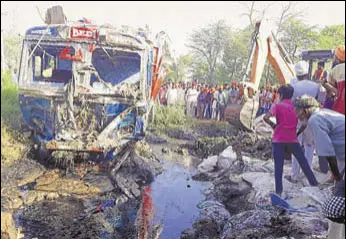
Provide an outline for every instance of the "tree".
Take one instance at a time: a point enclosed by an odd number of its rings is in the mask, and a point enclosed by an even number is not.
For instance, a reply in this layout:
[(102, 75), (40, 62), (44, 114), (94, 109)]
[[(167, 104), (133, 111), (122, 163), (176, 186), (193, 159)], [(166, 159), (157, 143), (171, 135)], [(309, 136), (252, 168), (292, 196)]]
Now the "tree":
[(248, 27), (242, 30), (234, 31), (232, 39), (226, 45), (222, 60), (223, 64), (224, 71), (226, 71), (228, 75), (228, 79), (231, 81), (237, 81), (237, 82), (241, 81), (243, 76), (245, 72), (245, 68), (246, 66), (251, 45), (251, 41), (252, 29)]
[(215, 82), (215, 80), (208, 81), (207, 77), (208, 75), (208, 63), (205, 62), (207, 61), (199, 61), (195, 59), (193, 59), (192, 66), (192, 77), (193, 81), (199, 80), (197, 81), (201, 82), (205, 82), (204, 83), (208, 82), (211, 83)]
[(189, 55), (181, 55), (183, 56), (179, 56), (179, 58), (169, 66), (169, 70), (167, 74), (166, 79), (172, 79), (176, 82), (180, 82), (181, 81), (185, 82), (187, 79), (187, 74), (189, 71), (192, 65), (193, 61), (192, 57)]
[(316, 49), (334, 49), (336, 46), (341, 45), (345, 45), (345, 25), (334, 25), (332, 26), (327, 26), (322, 29), (319, 34), (318, 39), (318, 44), (316, 45)]
[(3, 36), (4, 44), (4, 49), (5, 65), (10, 68), (17, 68), (18, 70), (20, 57), (23, 37), (20, 35), (13, 32), (10, 32), (6, 34), (4, 32)]
[(289, 19), (298, 19), (303, 15), (303, 11), (297, 11), (296, 9), (299, 2), (287, 1), (289, 2), (282, 2), (282, 10), (280, 15), (276, 23), (277, 24), (277, 28), (276, 35), (279, 36), (282, 31), (283, 25), (286, 24)]
[(245, 12), (240, 15), (242, 16), (246, 16), (248, 18), (250, 26), (251, 25), (255, 24), (254, 23), (255, 14), (259, 11), (255, 9), (255, 1), (246, 1), (242, 2), (238, 2), (246, 8)]
[(1, 41), (2, 60), (1, 58), (2, 64), (2, 68), (18, 68), (19, 66), (20, 54), (23, 37), (17, 33), (16, 24), (17, 26), (17, 20), (18, 10), (14, 9), (10, 12), (6, 11), (1, 11), (2, 21), (6, 22), (3, 29), (1, 29)]
[(310, 26), (305, 24), (301, 21), (293, 18), (290, 18), (282, 27), (282, 36), (280, 40), (284, 46), (287, 52), (293, 61), (297, 60), (297, 53), (302, 50), (310, 49), (314, 49), (318, 42), (318, 33), (316, 30), (316, 26)]
[(245, 16), (248, 18), (250, 26), (254, 26), (256, 20), (260, 20), (264, 17), (266, 13), (275, 2), (263, 5), (263, 7), (262, 8), (258, 8), (256, 5), (256, 1), (239, 1), (239, 5), (240, 3), (245, 9), (244, 8), (244, 13), (241, 14), (241, 16)]
[(206, 63), (208, 67), (206, 80), (209, 82), (212, 82), (217, 65), (222, 56), (223, 50), (226, 43), (229, 37), (229, 30), (224, 21), (218, 21), (218, 22), (207, 25), (209, 26), (204, 27), (199, 30), (194, 32), (190, 37), (188, 47), (196, 61)]

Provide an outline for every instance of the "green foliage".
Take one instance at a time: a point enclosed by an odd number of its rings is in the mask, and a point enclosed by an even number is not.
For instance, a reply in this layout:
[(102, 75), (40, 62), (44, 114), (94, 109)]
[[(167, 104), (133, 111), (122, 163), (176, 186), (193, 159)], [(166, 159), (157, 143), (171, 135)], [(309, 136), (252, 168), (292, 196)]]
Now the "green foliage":
[[(219, 56), (214, 55), (213, 58), (217, 64), (212, 65), (208, 59), (207, 55), (213, 52), (213, 48), (208, 51), (204, 51), (203, 49), (213, 45), (216, 41), (203, 39), (207, 38), (211, 40), (212, 24), (192, 34), (190, 41), (195, 43), (194, 45), (190, 44), (189, 46), (194, 56), (192, 66), (193, 78), (205, 82), (217, 84), (229, 83), (233, 81), (240, 82), (243, 78), (251, 45), (251, 35), (254, 27), (250, 26), (243, 29), (239, 29), (231, 32), (228, 27), (224, 26), (224, 33), (226, 37), (219, 52)], [(286, 21), (281, 23), (281, 38), (279, 39), (293, 61), (299, 61), (298, 54), (301, 50), (326, 49), (332, 49), (341, 44), (344, 44), (344, 29), (343, 25), (329, 26), (324, 28), (319, 32), (316, 26), (311, 26), (306, 24), (300, 20), (291, 17)], [(264, 85), (267, 81), (272, 84), (277, 84), (277, 78), (272, 67), (267, 64), (264, 70), (262, 80), (260, 85)]]
[(316, 51), (318, 49), (333, 49), (339, 45), (345, 45), (345, 25), (335, 25), (331, 26), (327, 26), (322, 29), (319, 35), (318, 43), (315, 47)]
[(169, 70), (166, 76), (166, 79), (171, 79), (176, 83), (180, 82), (181, 81), (185, 82), (187, 79), (187, 74), (190, 69), (192, 65), (193, 60), (191, 56), (189, 55), (183, 55), (179, 57), (176, 62), (169, 66)]
[(216, 68), (215, 73), (214, 79), (211, 83), (220, 85), (221, 84), (228, 83), (229, 81), (229, 76), (227, 70), (222, 66), (224, 65), (221, 65)]
[(17, 85), (12, 82), (11, 76), (10, 72), (6, 71), (7, 72), (2, 72), (1, 79), (1, 121), (5, 122), (13, 128), (17, 128), (20, 124), (20, 118), (21, 114), (19, 106), (18, 93), (18, 89)]
[(192, 118), (189, 118), (191, 117), (185, 115), (184, 108), (183, 106), (165, 106), (157, 104), (156, 103), (155, 108), (154, 125), (157, 129), (161, 130), (171, 128), (176, 128), (187, 127), (191, 126), (192, 122)]
[(230, 81), (234, 81), (239, 82), (242, 80), (247, 62), (248, 56), (250, 50), (251, 44), (251, 35), (252, 31), (249, 27), (242, 30), (235, 31), (232, 35), (231, 39), (226, 46), (222, 60), (223, 64), (223, 68), (225, 72), (227, 72), (229, 82)]
[(203, 78), (206, 78), (208, 83), (213, 81), (215, 72), (220, 60), (225, 46), (230, 37), (230, 33), (229, 28), (224, 21), (219, 21), (210, 24), (194, 32), (190, 37), (188, 46), (190, 49), (193, 56), (196, 60), (207, 64), (207, 75)]
[[(207, 76), (208, 74), (208, 63), (207, 63), (204, 61), (202, 61), (194, 60), (192, 64), (193, 80), (199, 80), (199, 82), (204, 82), (204, 83), (208, 82)], [(209, 81), (213, 82), (213, 79)]]
[(315, 26), (310, 26), (302, 22), (302, 21), (291, 18), (283, 25), (282, 30), (283, 30), (282, 35), (283, 36), (280, 40), (282, 44), (285, 48), (287, 52), (293, 60), (294, 62), (298, 60), (297, 55), (301, 50), (306, 50), (315, 48), (318, 43), (319, 39), (319, 35), (317, 31)]
[(9, 67), (13, 69), (15, 68), (19, 69), (19, 63), (20, 59), (21, 49), (23, 38), (23, 37), (19, 35), (12, 32), (5, 34), (3, 34), (4, 46), (4, 52), (5, 64)]
[(18, 130), (20, 126), (21, 112), (20, 112), (18, 96), (18, 89), (16, 85), (12, 82), (11, 77), (9, 72), (2, 72), (1, 77), (1, 166), (9, 166), (17, 160), (21, 158), (27, 147), (28, 143), (19, 132)]

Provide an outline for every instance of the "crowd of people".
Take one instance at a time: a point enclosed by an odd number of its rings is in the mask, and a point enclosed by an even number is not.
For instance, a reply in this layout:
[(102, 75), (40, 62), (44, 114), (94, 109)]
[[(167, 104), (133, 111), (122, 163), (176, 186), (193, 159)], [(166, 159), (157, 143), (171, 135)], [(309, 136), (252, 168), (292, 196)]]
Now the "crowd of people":
[(268, 113), (271, 108), (277, 103), (279, 99), (278, 96), (278, 88), (277, 86), (273, 86), (273, 87), (269, 84), (267, 84), (266, 87), (262, 87), (259, 92), (259, 109), (257, 115), (258, 116), (262, 115), (263, 114)]
[[(210, 85), (203, 83), (194, 82), (182, 83), (184, 82), (174, 83), (170, 78), (168, 82), (162, 85), (158, 97), (160, 104), (165, 105), (180, 105), (185, 107), (186, 114), (199, 119), (203, 119), (224, 120), (224, 115), (225, 109), (228, 104), (241, 103), (244, 95), (245, 86), (241, 83), (233, 82), (229, 85), (228, 84), (220, 85)], [(324, 69), (325, 63), (320, 61), (317, 68), (312, 77), (312, 81), (306, 82), (311, 86), (309, 95), (316, 97), (323, 108), (332, 109), (333, 107), (336, 96), (336, 92), (327, 87), (322, 86), (329, 76), (328, 72)], [(259, 105), (257, 116), (260, 116), (269, 112), (271, 108), (279, 102), (279, 96), (278, 91), (279, 85), (272, 86), (269, 84), (264, 85), (266, 86), (260, 88), (258, 93)], [(302, 71), (309, 69), (306, 62), (303, 61), (295, 66), (297, 77), (291, 80), (291, 85), (297, 83), (299, 77), (303, 77), (303, 80), (308, 80), (308, 74)], [(306, 88), (303, 83), (303, 86), (297, 88), (296, 92)]]
[(224, 112), (227, 104), (234, 103), (240, 103), (244, 94), (244, 85), (233, 82), (230, 87), (228, 84), (220, 85), (209, 85), (204, 83), (190, 82), (186, 84), (182, 82), (175, 84), (170, 79), (169, 81), (161, 86), (158, 99), (162, 105), (181, 105), (185, 107), (186, 114), (199, 119), (203, 119), (224, 120)]

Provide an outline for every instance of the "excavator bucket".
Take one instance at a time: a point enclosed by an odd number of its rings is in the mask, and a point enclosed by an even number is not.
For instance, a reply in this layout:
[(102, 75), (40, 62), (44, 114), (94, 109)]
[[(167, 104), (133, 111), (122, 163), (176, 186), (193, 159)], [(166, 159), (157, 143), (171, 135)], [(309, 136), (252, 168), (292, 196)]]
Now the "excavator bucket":
[[(259, 31), (260, 22), (257, 22), (252, 41), (252, 45), (248, 60), (248, 62), (242, 84), (245, 85), (243, 100), (230, 102), (225, 110), (225, 120), (243, 130), (251, 131), (254, 130), (254, 126), (253, 121), (255, 120), (259, 105), (259, 99), (256, 94), (263, 72), (265, 66), (266, 60), (271, 64), (275, 71), (276, 76), (280, 85), (289, 83), (291, 79), (295, 76), (292, 63), (282, 45), (278, 42), (273, 33), (266, 29)], [(251, 68), (250, 83), (245, 81)]]
[(252, 131), (253, 129), (253, 122), (256, 117), (257, 112), (258, 110), (259, 104), (258, 100), (254, 99), (247, 99), (246, 102), (242, 103), (238, 103), (230, 104), (226, 107), (225, 112), (225, 119), (231, 124), (235, 126), (239, 129), (246, 131)]

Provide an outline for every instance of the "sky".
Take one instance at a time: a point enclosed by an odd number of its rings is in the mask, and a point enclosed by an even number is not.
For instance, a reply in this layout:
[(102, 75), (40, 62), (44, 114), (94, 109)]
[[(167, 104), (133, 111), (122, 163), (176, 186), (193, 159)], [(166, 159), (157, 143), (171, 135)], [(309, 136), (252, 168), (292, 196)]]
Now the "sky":
[[(18, 33), (24, 34), (25, 30), (30, 27), (44, 24), (38, 12), (38, 8), (44, 18), (46, 8), (56, 5), (61, 5), (68, 20), (77, 20), (85, 17), (94, 21), (98, 24), (109, 23), (116, 25), (127, 25), (135, 27), (144, 27), (147, 23), (154, 34), (162, 30), (166, 32), (171, 38), (173, 48), (178, 55), (188, 53), (188, 49), (186, 46), (189, 36), (192, 32), (212, 22), (219, 20), (226, 20), (226, 23), (233, 28), (240, 28), (246, 26), (249, 21), (245, 16), (242, 16), (245, 10), (244, 6), (238, 2), (226, 1), (209, 1), (198, 2), (181, 1), (171, 2), (157, 1), (153, 2), (149, 1), (145, 2), (105, 2), (99, 1), (95, 2), (53, 1), (30, 1), (26, 2), (16, 1), (1, 1), (1, 29), (7, 30), (14, 27)], [(304, 23), (311, 25), (317, 25), (321, 27), (328, 25), (341, 24), (345, 24), (345, 1), (318, 1), (310, 2), (305, 1), (297, 3), (296, 10), (304, 10)], [(270, 20), (276, 19), (280, 13), (283, 2), (279, 1), (272, 2), (268, 1), (254, 3), (260, 8), (268, 4), (272, 4), (265, 17)]]

